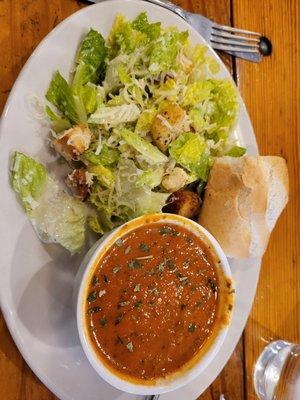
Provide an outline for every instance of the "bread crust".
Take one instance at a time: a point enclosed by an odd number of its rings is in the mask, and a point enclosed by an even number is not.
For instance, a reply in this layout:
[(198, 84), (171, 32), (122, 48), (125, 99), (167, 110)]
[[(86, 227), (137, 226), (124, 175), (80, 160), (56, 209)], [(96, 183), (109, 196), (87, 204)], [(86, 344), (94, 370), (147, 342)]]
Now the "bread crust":
[[(288, 197), (288, 176), (286, 162), (282, 157), (268, 156), (247, 156), (236, 158), (225, 156), (216, 159), (212, 168), (206, 189), (203, 203), (198, 222), (212, 233), (219, 242), (228, 257), (243, 259), (251, 257), (261, 257), (266, 249), (271, 231), (276, 221), (286, 204)], [(272, 221), (269, 221), (270, 217), (272, 211)]]

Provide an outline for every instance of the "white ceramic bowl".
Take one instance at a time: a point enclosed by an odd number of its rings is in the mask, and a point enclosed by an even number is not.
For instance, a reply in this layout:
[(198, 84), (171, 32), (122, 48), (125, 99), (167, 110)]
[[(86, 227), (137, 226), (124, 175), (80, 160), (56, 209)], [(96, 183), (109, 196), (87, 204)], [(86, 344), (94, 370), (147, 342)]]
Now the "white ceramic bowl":
[(231, 271), (226, 256), (215, 238), (204, 228), (195, 222), (183, 217), (171, 214), (156, 214), (152, 215), (146, 215), (135, 219), (116, 229), (98, 241), (88, 253), (84, 259), (77, 276), (74, 293), (77, 294), (77, 324), (81, 343), (85, 353), (89, 361), (97, 373), (104, 379), (113, 386), (123, 391), (131, 393), (143, 395), (150, 394), (160, 394), (174, 390), (188, 383), (202, 372), (214, 358), (220, 349), (228, 331), (229, 324), (221, 327), (207, 351), (200, 357), (190, 369), (159, 380), (152, 385), (147, 383), (146, 385), (130, 382), (114, 373), (101, 361), (93, 349), (86, 332), (85, 321), (85, 306), (86, 291), (92, 274), (100, 256), (120, 237), (132, 230), (147, 223), (161, 221), (183, 226), (190, 230), (211, 246), (211, 248), (220, 261), (220, 266), (226, 277), (231, 278)]

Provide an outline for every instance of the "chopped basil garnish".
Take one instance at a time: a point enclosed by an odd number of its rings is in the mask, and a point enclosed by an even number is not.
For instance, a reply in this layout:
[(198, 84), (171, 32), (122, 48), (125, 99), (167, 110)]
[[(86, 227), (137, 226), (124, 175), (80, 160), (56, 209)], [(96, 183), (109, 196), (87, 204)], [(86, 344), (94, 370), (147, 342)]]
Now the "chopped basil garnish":
[(97, 276), (95, 274), (92, 279), (92, 284), (93, 286), (97, 284), (99, 280)]
[(185, 239), (188, 244), (192, 244), (193, 243), (193, 239), (191, 237), (187, 236), (186, 237)]
[(201, 307), (203, 303), (201, 300), (197, 300), (196, 302), (196, 306)]
[(169, 259), (167, 260), (166, 261), (166, 265), (169, 271), (174, 271), (176, 269), (176, 265), (174, 261), (170, 259)]
[(140, 250), (144, 252), (148, 252), (150, 251), (150, 247), (146, 244), (145, 243), (141, 243), (139, 246)]
[(87, 301), (90, 303), (96, 300), (97, 296), (97, 291), (94, 291), (90, 293), (89, 294), (87, 298)]
[(132, 260), (128, 263), (128, 267), (131, 269), (136, 269), (141, 268), (141, 263), (137, 260)]
[(88, 314), (93, 314), (101, 311), (101, 307), (93, 307), (88, 309)]
[(168, 226), (162, 226), (164, 227), (160, 228), (159, 233), (162, 235), (167, 235), (178, 236), (181, 234), (173, 228), (172, 228)]
[(141, 306), (142, 302), (142, 300), (138, 300), (134, 305), (135, 308), (139, 308)]
[(106, 275), (102, 275), (103, 277), (104, 282), (107, 283), (109, 282), (107, 281), (109, 281), (107, 276)]
[(133, 346), (132, 342), (128, 342), (130, 343), (126, 343), (128, 344), (126, 345), (127, 349), (131, 352), (133, 352)]
[(104, 317), (99, 320), (101, 326), (104, 327), (107, 323), (107, 319)]
[(185, 261), (184, 259), (183, 266), (184, 268), (188, 268), (190, 264), (190, 262), (187, 258)]
[(194, 323), (190, 323), (192, 324), (189, 324), (188, 329), (189, 332), (195, 332), (196, 328), (196, 325)]
[(208, 284), (213, 293), (216, 293), (217, 291), (217, 286), (215, 282), (210, 278), (208, 278), (207, 281)]
[(134, 290), (134, 292), (139, 292), (140, 290), (140, 284), (136, 284), (138, 285), (135, 285)]

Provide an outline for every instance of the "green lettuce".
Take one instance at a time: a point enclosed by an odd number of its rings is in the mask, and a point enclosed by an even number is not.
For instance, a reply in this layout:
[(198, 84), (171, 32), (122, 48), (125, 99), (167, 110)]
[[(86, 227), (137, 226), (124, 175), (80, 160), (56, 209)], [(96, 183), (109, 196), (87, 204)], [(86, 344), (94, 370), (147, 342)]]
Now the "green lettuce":
[(114, 178), (113, 172), (108, 168), (100, 164), (96, 164), (98, 165), (90, 165), (88, 168), (88, 172), (94, 175), (97, 179), (103, 186), (108, 188), (112, 187), (113, 184), (115, 179)]
[(235, 145), (237, 146), (233, 146), (226, 154), (228, 156), (235, 157), (239, 157), (243, 156), (246, 152), (247, 151), (246, 148), (242, 147)]
[(95, 216), (88, 216), (87, 220), (87, 224), (90, 229), (94, 232), (98, 234), (103, 235), (104, 233), (103, 227), (101, 225), (98, 218)]
[(154, 73), (158, 73), (163, 71), (167, 71), (174, 68), (176, 58), (181, 47), (186, 41), (188, 37), (188, 32), (180, 32), (174, 29), (169, 29), (154, 42), (151, 50), (150, 57), (150, 63), (149, 68), (150, 72)]
[(11, 183), (14, 190), (18, 195), (27, 213), (30, 215), (41, 196), (45, 188), (47, 180), (47, 171), (43, 165), (19, 152), (15, 152), (12, 158), (11, 179)]
[(161, 182), (163, 177), (164, 172), (163, 168), (158, 168), (154, 170), (151, 170), (143, 171), (141, 175), (139, 175), (136, 181), (136, 187), (140, 188), (146, 186), (152, 189), (160, 185)]
[(138, 134), (127, 129), (121, 129), (120, 133), (125, 142), (131, 146), (143, 156), (145, 160), (151, 164), (163, 163), (168, 161), (168, 157), (163, 154), (158, 148), (139, 136)]
[(118, 161), (120, 157), (120, 154), (118, 150), (113, 148), (110, 148), (104, 143), (101, 150), (100, 154), (96, 155), (94, 151), (90, 150), (88, 150), (84, 153), (83, 158), (83, 159), (89, 163), (96, 165), (102, 165), (104, 166), (115, 165)]
[(94, 29), (90, 29), (85, 37), (82, 42), (76, 59), (77, 64), (73, 81), (72, 86), (73, 88), (77, 86), (82, 86), (89, 82), (94, 83), (98, 83), (102, 74), (104, 73), (106, 63), (107, 49), (105, 45), (105, 41), (101, 34)]
[(72, 91), (66, 80), (64, 79), (58, 71), (56, 71), (53, 76), (46, 94), (46, 99), (54, 105), (71, 123), (77, 124), (81, 122), (79, 115), (77, 106), (74, 99)]
[(131, 25), (134, 29), (143, 33), (147, 36), (150, 41), (157, 39), (160, 36), (161, 32), (161, 23), (159, 22), (153, 23), (149, 23), (148, 20), (146, 12), (144, 12), (139, 14), (135, 20), (131, 23)]
[(85, 109), (86, 114), (89, 115), (95, 112), (97, 108), (98, 104), (98, 93), (97, 86), (95, 86), (91, 84), (86, 84), (88, 85), (82, 86), (78, 89), (78, 95), (79, 95), (83, 105)]
[(108, 39), (110, 58), (114, 58), (119, 53), (123, 53), (128, 54), (133, 52), (137, 48), (146, 46), (149, 42), (159, 38), (161, 31), (161, 23), (149, 23), (147, 17), (147, 13), (140, 13), (134, 21), (130, 22), (126, 20), (124, 16), (119, 14), (116, 18)]
[(145, 214), (160, 213), (168, 198), (170, 194), (168, 193), (161, 193), (143, 189), (137, 189), (134, 193), (136, 203), (135, 216), (137, 217)]
[(177, 163), (200, 178), (205, 181), (207, 180), (211, 164), (211, 160), (207, 152), (205, 141), (197, 134), (189, 132), (181, 134), (170, 146), (169, 149), (170, 156), (175, 159)]
[(85, 221), (83, 204), (63, 191), (55, 180), (48, 175), (44, 166), (31, 158), (19, 152), (15, 152), (12, 159), (11, 178), (12, 187), (18, 195), (35, 230), (41, 240), (46, 243), (59, 243), (72, 253), (79, 251), (84, 244), (85, 236)]
[(144, 134), (148, 133), (151, 129), (152, 124), (155, 117), (157, 113), (157, 109), (149, 109), (144, 111), (140, 114), (135, 127), (135, 133), (140, 134)]
[(211, 96), (211, 92), (214, 87), (213, 81), (209, 80), (201, 80), (188, 85), (186, 93), (184, 98), (182, 104), (185, 107), (192, 107), (197, 105), (205, 100), (210, 98)]
[(62, 118), (61, 116), (57, 114), (47, 105), (45, 109), (46, 112), (51, 122), (52, 127), (56, 133), (59, 133), (70, 128), (71, 128), (71, 123), (66, 118)]

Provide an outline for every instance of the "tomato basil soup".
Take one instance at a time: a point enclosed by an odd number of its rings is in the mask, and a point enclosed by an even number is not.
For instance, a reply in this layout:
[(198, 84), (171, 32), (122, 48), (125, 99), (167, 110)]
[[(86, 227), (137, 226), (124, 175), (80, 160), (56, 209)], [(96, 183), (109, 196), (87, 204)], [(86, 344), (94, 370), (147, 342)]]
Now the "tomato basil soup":
[[(223, 278), (217, 259), (210, 247), (191, 231), (180, 225), (165, 222), (154, 222), (136, 228), (115, 241), (103, 255), (96, 266), (90, 279), (85, 304), (86, 327), (92, 347), (104, 363), (113, 369), (132, 378), (145, 381), (160, 378), (179, 370), (194, 357), (209, 339), (216, 324), (220, 324), (220, 279)], [(226, 284), (230, 290), (229, 280)]]

